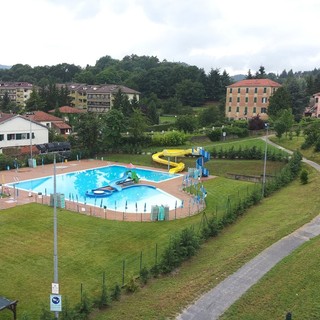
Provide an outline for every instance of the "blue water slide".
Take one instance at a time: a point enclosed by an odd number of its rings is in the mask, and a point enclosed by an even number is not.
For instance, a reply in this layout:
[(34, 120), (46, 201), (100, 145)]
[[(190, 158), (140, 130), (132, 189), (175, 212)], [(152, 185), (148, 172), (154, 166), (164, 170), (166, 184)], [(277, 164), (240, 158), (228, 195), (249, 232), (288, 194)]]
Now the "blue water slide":
[(208, 177), (209, 175), (209, 171), (208, 169), (204, 167), (204, 164), (210, 160), (210, 153), (201, 148), (199, 151), (199, 153), (200, 157), (196, 160), (196, 167), (199, 171), (200, 170), (202, 178), (203, 177)]

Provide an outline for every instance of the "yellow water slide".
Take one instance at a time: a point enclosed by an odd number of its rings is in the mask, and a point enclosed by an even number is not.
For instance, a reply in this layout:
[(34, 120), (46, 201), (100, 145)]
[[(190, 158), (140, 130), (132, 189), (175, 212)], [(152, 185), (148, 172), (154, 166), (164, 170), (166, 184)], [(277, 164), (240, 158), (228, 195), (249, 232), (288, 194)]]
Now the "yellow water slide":
[[(191, 149), (185, 149), (187, 150), (179, 149), (167, 149), (169, 150), (164, 150), (160, 152), (153, 154), (152, 157), (153, 161), (158, 162), (156, 163), (164, 164), (173, 168), (169, 169), (169, 173), (175, 173), (183, 171), (186, 165), (182, 162), (177, 163), (177, 162), (170, 161), (170, 158), (175, 157), (182, 157), (187, 155), (192, 154), (193, 150)], [(161, 157), (167, 157), (169, 160), (164, 159)]]

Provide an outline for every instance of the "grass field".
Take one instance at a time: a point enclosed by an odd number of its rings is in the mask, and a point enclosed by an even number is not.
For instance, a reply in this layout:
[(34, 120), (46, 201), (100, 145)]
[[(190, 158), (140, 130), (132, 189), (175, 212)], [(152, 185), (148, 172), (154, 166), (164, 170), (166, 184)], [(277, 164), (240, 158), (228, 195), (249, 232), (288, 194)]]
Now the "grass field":
[[(150, 281), (148, 285), (132, 295), (122, 297), (121, 301), (115, 303), (106, 311), (93, 314), (92, 319), (167, 319), (177, 314), (180, 308), (219, 282), (265, 248), (317, 215), (320, 207), (315, 190), (319, 189), (320, 179), (316, 172), (309, 168), (310, 183), (302, 187), (298, 180), (250, 210), (235, 224), (225, 229), (220, 236), (205, 243), (199, 253), (170, 276)], [(172, 234), (190, 225), (198, 226), (202, 218), (202, 214), (186, 219), (161, 223), (133, 223), (108, 221), (59, 210), (59, 280), (62, 294), (73, 304), (80, 300), (80, 284), (89, 294), (100, 292), (103, 272), (107, 273), (107, 284), (122, 281), (122, 262), (126, 261), (126, 279), (134, 270), (138, 270), (140, 255), (143, 251), (143, 262), (149, 265), (155, 260), (155, 245), (158, 245), (159, 253)], [(18, 307), (19, 313), (27, 312), (35, 319), (42, 305), (48, 308), (48, 302), (53, 277), (52, 208), (36, 205), (28, 205), (0, 211), (0, 248), (1, 252), (0, 277), (1, 281), (0, 294), (19, 301)], [(226, 172), (241, 170), (247, 174), (260, 175), (263, 167), (262, 161), (250, 161), (246, 162), (213, 160), (208, 163), (210, 171), (219, 173), (220, 177), (206, 182), (205, 186), (209, 194), (206, 215), (215, 214), (217, 206), (224, 207), (226, 196), (236, 200), (248, 192), (248, 188), (256, 187), (250, 183), (226, 179), (222, 177)], [(138, 165), (153, 165), (150, 155), (113, 155), (108, 155), (107, 159), (134, 163)], [(297, 300), (291, 301), (285, 292), (287, 303), (274, 308), (271, 315), (254, 319), (282, 319), (284, 310), (289, 310), (295, 302), (295, 310), (301, 310)], [(267, 169), (270, 173), (282, 166), (268, 161)], [(1, 312), (0, 319), (12, 319), (11, 313)], [(270, 291), (270, 296), (274, 295), (274, 300), (270, 299), (270, 303), (278, 304), (275, 292)], [(195, 160), (191, 158), (185, 160), (192, 165)], [(241, 312), (239, 319), (251, 319), (244, 314), (242, 318)], [(231, 311), (230, 319), (237, 319), (231, 317), (239, 311)], [(250, 313), (259, 312), (257, 308)], [(241, 142), (243, 145), (250, 142)]]

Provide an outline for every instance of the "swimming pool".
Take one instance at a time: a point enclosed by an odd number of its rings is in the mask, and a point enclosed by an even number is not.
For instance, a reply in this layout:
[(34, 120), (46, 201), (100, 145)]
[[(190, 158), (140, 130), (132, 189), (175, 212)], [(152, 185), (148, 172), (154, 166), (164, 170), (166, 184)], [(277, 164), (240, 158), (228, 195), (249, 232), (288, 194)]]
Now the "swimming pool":
[[(148, 181), (156, 183), (176, 178), (180, 176), (179, 174), (171, 174), (164, 172), (139, 168), (129, 168), (124, 166), (112, 165), (109, 166), (64, 174), (60, 174), (56, 175), (56, 192), (64, 195), (66, 200), (74, 201), (79, 203), (83, 203), (99, 207), (105, 207), (111, 210), (130, 213), (150, 213), (152, 205), (162, 205), (169, 206), (170, 210), (174, 209), (181, 206), (181, 200), (167, 193), (160, 189), (146, 185)], [(104, 197), (87, 197), (85, 192), (108, 185), (110, 181), (120, 178), (128, 170), (134, 171), (140, 179), (140, 183), (123, 188), (121, 191), (114, 191), (110, 196)], [(19, 189), (47, 195), (53, 194), (53, 176), (50, 176), (42, 178), (23, 181), (9, 185)]]

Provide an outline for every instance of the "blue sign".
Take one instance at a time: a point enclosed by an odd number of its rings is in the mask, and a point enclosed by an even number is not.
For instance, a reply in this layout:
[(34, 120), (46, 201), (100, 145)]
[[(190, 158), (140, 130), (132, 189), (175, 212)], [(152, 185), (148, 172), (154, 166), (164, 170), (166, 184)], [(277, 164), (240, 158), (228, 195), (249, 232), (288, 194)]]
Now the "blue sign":
[(62, 302), (61, 295), (55, 294), (51, 294), (50, 297), (50, 311), (56, 311), (61, 312), (62, 310)]

